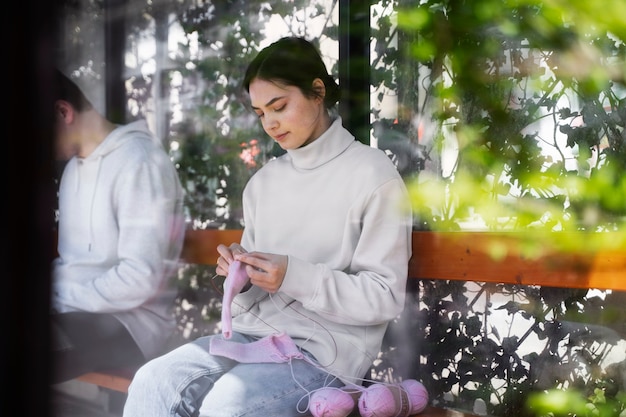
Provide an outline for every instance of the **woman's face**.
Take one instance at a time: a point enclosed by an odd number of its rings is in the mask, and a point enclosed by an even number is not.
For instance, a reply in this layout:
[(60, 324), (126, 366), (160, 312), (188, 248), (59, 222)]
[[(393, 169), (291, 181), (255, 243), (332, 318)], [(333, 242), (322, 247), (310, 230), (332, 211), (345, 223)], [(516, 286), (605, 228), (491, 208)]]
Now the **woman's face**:
[[(277, 83), (256, 78), (249, 84), (249, 93), (252, 107), (260, 119), (265, 132), (270, 136), (285, 150), (298, 148), (314, 141), (329, 127), (330, 121), (323, 103), (323, 98), (316, 97), (312, 98), (305, 97), (300, 89), (294, 86), (285, 86)], [(313, 83), (321, 83), (320, 91), (324, 91), (322, 80), (316, 79)]]

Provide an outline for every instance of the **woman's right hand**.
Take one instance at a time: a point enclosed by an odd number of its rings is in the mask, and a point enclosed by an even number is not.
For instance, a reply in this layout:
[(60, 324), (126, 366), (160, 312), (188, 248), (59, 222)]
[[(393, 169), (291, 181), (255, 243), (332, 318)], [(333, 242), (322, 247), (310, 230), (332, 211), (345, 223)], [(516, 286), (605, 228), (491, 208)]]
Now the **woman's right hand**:
[(236, 243), (233, 243), (229, 246), (221, 244), (217, 246), (217, 250), (220, 255), (217, 262), (216, 274), (222, 276), (227, 276), (229, 267), (234, 260), (234, 255), (237, 254), (246, 253), (247, 251), (240, 245)]

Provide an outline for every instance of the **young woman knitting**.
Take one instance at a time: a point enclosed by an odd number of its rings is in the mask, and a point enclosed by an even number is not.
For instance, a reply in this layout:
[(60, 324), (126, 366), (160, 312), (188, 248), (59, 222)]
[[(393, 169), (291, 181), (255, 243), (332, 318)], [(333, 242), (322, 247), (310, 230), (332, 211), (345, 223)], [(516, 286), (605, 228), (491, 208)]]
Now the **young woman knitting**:
[(412, 225), (407, 189), (393, 164), (383, 152), (360, 143), (347, 131), (333, 109), (339, 98), (338, 84), (330, 77), (317, 49), (303, 38), (284, 38), (263, 49), (250, 64), (243, 80), (253, 109), (266, 131), (287, 153), (268, 162), (249, 181), (243, 193), (244, 230), (241, 242), (216, 248), (220, 254), (216, 273), (227, 277), (224, 303), (226, 307), (222, 334), (202, 337), (146, 364), (137, 373), (131, 385), (124, 411), (124, 417), (195, 416), (297, 416), (314, 413), (312, 398), (333, 408), (335, 400), (324, 395), (334, 388), (363, 390), (363, 378), (378, 354), (387, 325), (403, 310)]

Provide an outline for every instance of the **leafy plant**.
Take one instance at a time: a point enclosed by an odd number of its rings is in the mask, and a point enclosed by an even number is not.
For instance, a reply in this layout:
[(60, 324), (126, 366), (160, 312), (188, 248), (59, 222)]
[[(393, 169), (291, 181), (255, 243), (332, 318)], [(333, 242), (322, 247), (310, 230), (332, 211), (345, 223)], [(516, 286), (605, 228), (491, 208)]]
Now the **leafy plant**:
[[(453, 168), (434, 176), (422, 175), (412, 189), (416, 209), (430, 210), (422, 215), (435, 229), (448, 228), (473, 212), (478, 214), (487, 228), (494, 230), (529, 228), (553, 231), (622, 231), (626, 211), (626, 180), (622, 174), (626, 161), (626, 91), (623, 71), (626, 53), (623, 25), (605, 17), (608, 10), (614, 13), (623, 11), (623, 2), (610, 0), (602, 10), (590, 10), (587, 2), (500, 2), (482, 0), (478, 1), (424, 1), (415, 6), (402, 8), (398, 16), (399, 26), (418, 40), (410, 45), (414, 60), (428, 69), (424, 114), (430, 114), (438, 129), (432, 140), (431, 152), (440, 151), (446, 142), (455, 141), (457, 148)], [(597, 241), (598, 245), (609, 245), (609, 238), (585, 236), (585, 246)], [(615, 232), (610, 239), (623, 248), (624, 235)]]
[[(526, 256), (534, 257), (545, 251), (583, 251), (621, 250), (625, 249), (626, 179), (623, 174), (626, 161), (626, 71), (626, 32), (616, 16), (625, 11), (623, 1), (607, 1), (599, 10), (582, 1), (407, 1), (378, 2), (398, 10), (396, 26), (382, 23), (374, 33), (384, 74), (374, 79), (398, 94), (398, 120), (379, 120), (380, 125), (405, 130), (399, 136), (422, 155), (409, 178), (413, 205), (418, 216), (416, 227), (447, 231), (470, 227), (498, 231), (523, 230), (521, 246)], [(424, 380), (436, 403), (470, 410), (480, 403), (492, 415), (535, 415), (526, 402), (536, 393), (572, 390), (583, 396), (585, 409), (601, 410), (602, 398), (618, 413), (624, 408), (624, 383), (612, 376), (619, 365), (605, 366), (609, 353), (625, 337), (622, 329), (613, 335), (621, 294), (609, 291), (596, 295), (589, 291), (436, 281), (419, 282), (418, 295), (409, 301), (406, 311), (390, 331), (385, 350), (372, 372), (376, 378), (387, 379), (411, 377)], [(524, 353), (524, 344), (533, 339), (534, 352)], [(581, 239), (574, 239), (560, 231), (579, 231)], [(502, 312), (512, 327), (502, 329)]]
[[(626, 136), (625, 3), (618, 0), (608, 0), (600, 4), (578, 0), (419, 0), (381, 0), (374, 3), (372, 87), (381, 102), (394, 94), (399, 112), (390, 119), (374, 102), (374, 134), (409, 183), (419, 228), (457, 231), (470, 222), (481, 229), (531, 231), (524, 246), (532, 256), (544, 250), (623, 250), (626, 201)], [(371, 372), (378, 379), (419, 378), (427, 385), (434, 403), (471, 410), (480, 403), (490, 415), (584, 415), (588, 413), (624, 413), (624, 362), (605, 366), (606, 359), (623, 338), (623, 294), (487, 284), (479, 285), (425, 280), (413, 283), (406, 310), (390, 329), (385, 347)], [(234, 0), (197, 3), (185, 0), (173, 3), (133, 1), (128, 37), (136, 43), (154, 23), (154, 36), (162, 48), (173, 20), (184, 34), (175, 57), (158, 52), (157, 71), (151, 76), (133, 76), (127, 82), (133, 117), (146, 112), (158, 78), (165, 79), (169, 97), (179, 96), (182, 118), (168, 117), (164, 140), (171, 150), (187, 192), (186, 206), (191, 227), (241, 227), (241, 190), (254, 171), (272, 156), (274, 149), (245, 103), (238, 86), (244, 69), (265, 38), (264, 27), (271, 15), (277, 15), (294, 34), (307, 34), (309, 20), (325, 16), (321, 6), (302, 1), (275, 2)], [(179, 304), (176, 311), (183, 339), (217, 331), (220, 293), (213, 290), (213, 270), (190, 267), (181, 270)], [(69, 31), (68, 44), (91, 51), (102, 50), (95, 26), (81, 23), (81, 31)], [(85, 15), (99, 22), (102, 18), (101, 4), (88, 0)], [(98, 75), (104, 64), (98, 61), (79, 64), (81, 73)], [(563, 393), (571, 394), (568, 411), (556, 408)], [(565, 240), (558, 231), (579, 231), (581, 240)], [(68, 21), (84, 22), (74, 8), (69, 8)], [(329, 23), (323, 35), (334, 38), (338, 31)], [(525, 353), (525, 343), (532, 339), (536, 349)]]
[[(246, 182), (255, 171), (278, 152), (278, 148), (263, 131), (255, 114), (246, 106), (247, 100), (241, 88), (241, 82), (247, 66), (261, 48), (261, 43), (267, 40), (267, 25), (271, 17), (283, 19), (288, 32), (271, 36), (301, 35), (309, 37), (307, 22), (324, 17), (322, 6), (303, 1), (277, 2), (232, 0), (227, 2), (212, 2), (208, 3), (184, 2), (177, 9), (177, 17), (185, 34), (186, 42), (181, 45), (177, 68), (169, 72), (171, 77), (179, 77), (178, 97), (184, 97), (183, 120), (171, 126), (170, 141), (178, 145), (175, 155), (187, 194), (187, 205), (192, 228), (217, 227), (242, 228), (241, 195)], [(324, 27), (325, 32), (333, 33), (331, 25)], [(193, 51), (191, 45), (196, 45), (198, 52)], [(237, 14), (236, 10), (246, 10)]]

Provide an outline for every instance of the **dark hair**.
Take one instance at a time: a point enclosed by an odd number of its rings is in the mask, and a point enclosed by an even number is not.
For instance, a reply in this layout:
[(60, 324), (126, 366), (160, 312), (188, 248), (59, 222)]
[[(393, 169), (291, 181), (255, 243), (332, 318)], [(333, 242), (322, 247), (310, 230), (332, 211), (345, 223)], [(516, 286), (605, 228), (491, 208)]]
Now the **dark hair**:
[(79, 112), (91, 109), (93, 107), (91, 102), (86, 97), (79, 87), (69, 78), (59, 70), (56, 68), (54, 78), (55, 84), (53, 87), (55, 92), (53, 96), (54, 100), (63, 100), (68, 102)]
[(340, 90), (333, 77), (329, 74), (320, 54), (313, 44), (303, 38), (295, 37), (286, 37), (277, 41), (260, 51), (247, 68), (243, 82), (244, 89), (249, 92), (250, 83), (256, 78), (268, 81), (277, 81), (284, 84), (298, 87), (306, 97), (318, 97), (319, 93), (312, 88), (313, 80), (319, 78), (324, 82), (326, 91), (324, 98), (325, 108), (332, 108), (338, 101), (340, 97)]

